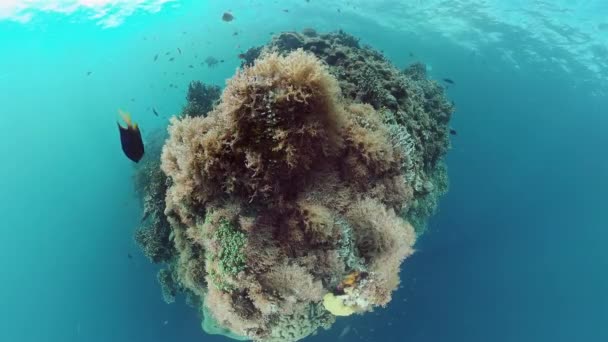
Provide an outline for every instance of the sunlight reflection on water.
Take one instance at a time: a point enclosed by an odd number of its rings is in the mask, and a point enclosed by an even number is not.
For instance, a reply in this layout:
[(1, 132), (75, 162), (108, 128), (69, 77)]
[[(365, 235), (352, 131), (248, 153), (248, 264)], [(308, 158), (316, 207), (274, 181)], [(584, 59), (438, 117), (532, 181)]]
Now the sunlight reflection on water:
[(38, 13), (55, 13), (69, 15), (78, 13), (82, 13), (85, 18), (92, 20), (103, 27), (114, 27), (122, 24), (127, 17), (138, 11), (157, 12), (161, 10), (163, 5), (172, 2), (176, 0), (4, 0), (0, 2), (0, 20), (9, 20), (24, 23), (30, 22)]

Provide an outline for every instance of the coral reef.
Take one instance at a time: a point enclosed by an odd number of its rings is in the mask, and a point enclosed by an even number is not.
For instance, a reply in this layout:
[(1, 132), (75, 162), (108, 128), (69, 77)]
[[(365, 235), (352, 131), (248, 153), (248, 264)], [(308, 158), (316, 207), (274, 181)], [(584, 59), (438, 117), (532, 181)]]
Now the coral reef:
[(168, 269), (161, 269), (157, 275), (157, 279), (161, 287), (161, 290), (164, 301), (169, 304), (175, 302), (176, 296), (179, 290), (179, 287), (175, 279), (175, 275)]
[(160, 130), (153, 132), (147, 139), (148, 143), (147, 152), (136, 167), (134, 176), (135, 190), (139, 197), (142, 204), (143, 210), (141, 221), (141, 225), (135, 232), (134, 237), (136, 242), (140, 247), (146, 256), (154, 263), (167, 262), (172, 258), (175, 250), (170, 240), (171, 228), (166, 216), (164, 215), (165, 205), (165, 199), (167, 188), (167, 178), (160, 168), (160, 156), (163, 144), (166, 137), (166, 133)]
[[(144, 198), (151, 197), (150, 204), (144, 200), (144, 213), (162, 219), (158, 225), (138, 230), (138, 240), (151, 260), (168, 264), (158, 275), (166, 301), (172, 301), (180, 290), (203, 317), (203, 329), (209, 333), (259, 341), (296, 341), (332, 325), (336, 316), (364, 313), (388, 304), (399, 283), (399, 270), (403, 261), (413, 253), (415, 239), (436, 207), (439, 195), (447, 190), (447, 176), (441, 160), (449, 145), (448, 121), (452, 110), (439, 85), (429, 80), (421, 68), (399, 71), (373, 49), (360, 46), (356, 38), (340, 32), (320, 35), (310, 28), (302, 34), (289, 32), (278, 35), (265, 47), (253, 49), (244, 54), (243, 66), (228, 82), (217, 104), (172, 119), (160, 158), (137, 184)], [(186, 108), (200, 106), (196, 94), (206, 93), (201, 83), (192, 83)], [(163, 176), (154, 176), (159, 166)]]

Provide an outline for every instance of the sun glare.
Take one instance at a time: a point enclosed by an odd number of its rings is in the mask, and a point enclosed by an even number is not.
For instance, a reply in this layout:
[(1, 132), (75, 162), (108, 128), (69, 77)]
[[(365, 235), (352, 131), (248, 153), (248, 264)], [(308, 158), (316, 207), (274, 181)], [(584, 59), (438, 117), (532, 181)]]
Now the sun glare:
[(114, 27), (120, 25), (128, 17), (139, 10), (150, 12), (158, 12), (164, 4), (175, 1), (173, 0), (0, 0), (0, 20), (9, 20), (24, 23), (31, 21), (38, 13), (54, 13), (68, 15), (78, 12), (84, 13), (86, 17), (97, 22), (100, 26), (107, 27)]

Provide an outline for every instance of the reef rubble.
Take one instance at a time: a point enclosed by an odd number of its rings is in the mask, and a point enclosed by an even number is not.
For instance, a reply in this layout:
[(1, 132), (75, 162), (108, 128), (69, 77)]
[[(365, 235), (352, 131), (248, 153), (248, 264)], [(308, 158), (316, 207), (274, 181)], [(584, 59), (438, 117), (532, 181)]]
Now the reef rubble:
[(447, 172), (442, 160), (449, 147), (449, 122), (453, 109), (439, 84), (427, 78), (423, 65), (415, 64), (404, 70), (396, 69), (383, 55), (343, 32), (320, 34), (309, 28), (302, 33), (288, 32), (274, 36), (269, 44), (247, 51), (242, 66), (219, 93), (219, 89), (193, 82), (183, 114), (172, 119), (166, 136), (136, 171), (136, 186), (144, 207), (144, 221), (135, 238), (151, 261), (165, 265), (158, 275), (166, 302), (171, 302), (182, 292), (203, 318), (204, 331), (242, 340), (269, 341), (296, 341), (332, 325), (337, 316), (360, 314), (388, 305), (399, 281), (401, 263), (414, 252), (415, 239), (424, 232), (426, 222), (436, 209), (438, 199), (447, 189)]

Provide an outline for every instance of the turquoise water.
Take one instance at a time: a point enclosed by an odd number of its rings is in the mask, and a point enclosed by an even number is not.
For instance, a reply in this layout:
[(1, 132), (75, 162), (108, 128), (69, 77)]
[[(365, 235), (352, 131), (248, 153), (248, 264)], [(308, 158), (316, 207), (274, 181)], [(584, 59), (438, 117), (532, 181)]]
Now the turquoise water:
[[(458, 131), (447, 159), (451, 186), (427, 232), (417, 246), (417, 253), (403, 265), (403, 285), (388, 308), (364, 316), (339, 319), (333, 329), (308, 338), (312, 341), (332, 341), (338, 338), (371, 341), (602, 341), (608, 339), (608, 301), (606, 207), (608, 158), (603, 150), (608, 144), (606, 109), (608, 105), (608, 6), (601, 1), (569, 2), (565, 5), (511, 1), (492, 2), (340, 1), (139, 1), (108, 7), (86, 7), (103, 1), (42, 1), (21, 5), (14, 0), (0, 6), (0, 157), (3, 161), (0, 197), (3, 236), (0, 243), (2, 266), (0, 333), (1, 341), (220, 341), (221, 337), (203, 335), (196, 313), (181, 300), (169, 306), (162, 301), (155, 269), (138, 250), (131, 236), (141, 217), (131, 178), (133, 165), (121, 152), (115, 124), (118, 108), (130, 111), (145, 133), (162, 126), (184, 106), (186, 86), (193, 78), (222, 86), (239, 65), (238, 52), (267, 42), (271, 33), (313, 27), (318, 31), (345, 30), (385, 53), (399, 68), (417, 60), (427, 64), (431, 77), (456, 80), (446, 93), (457, 104), (452, 126)], [(215, 68), (200, 67), (200, 61), (210, 55), (225, 61)], [(230, 8), (237, 19), (229, 23), (221, 21), (221, 14)], [(177, 60), (168, 62), (168, 50)]]

